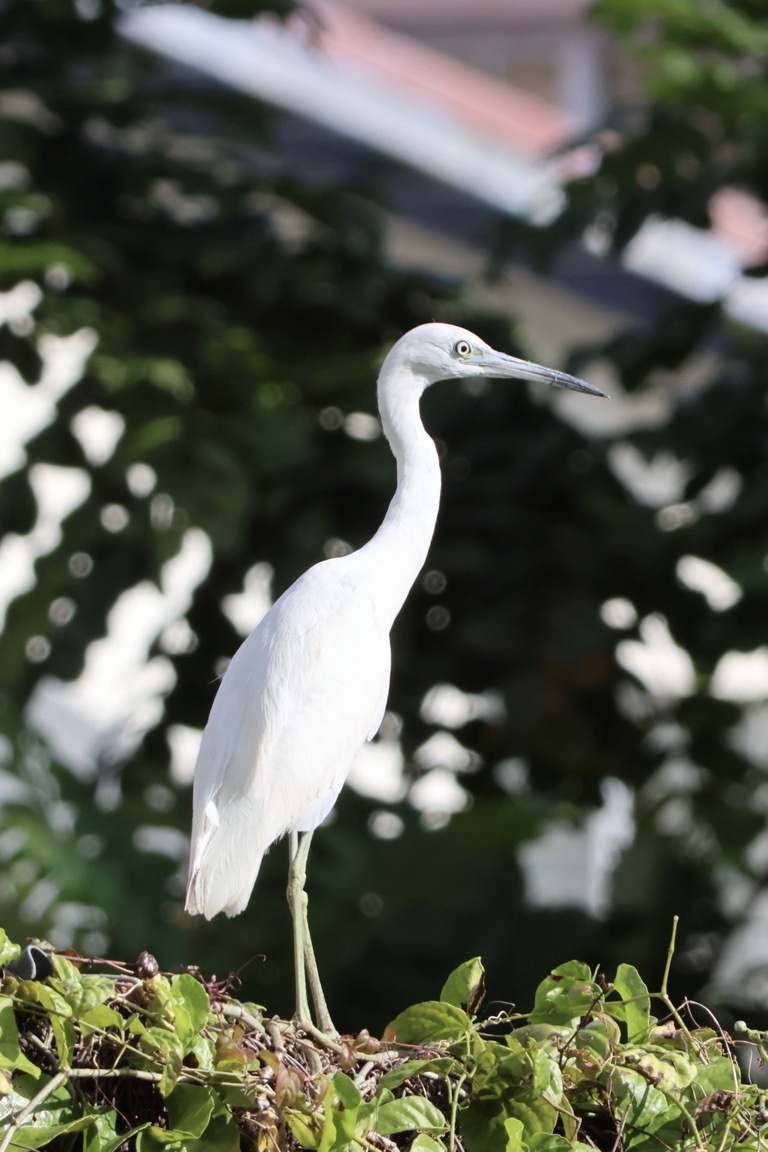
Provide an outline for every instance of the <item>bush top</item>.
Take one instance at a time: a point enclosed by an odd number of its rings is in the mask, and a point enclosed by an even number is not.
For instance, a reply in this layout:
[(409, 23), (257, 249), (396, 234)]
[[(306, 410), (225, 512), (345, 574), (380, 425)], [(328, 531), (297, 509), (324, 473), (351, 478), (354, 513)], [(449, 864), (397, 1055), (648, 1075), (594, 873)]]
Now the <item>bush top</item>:
[[(665, 990), (651, 994), (634, 966), (620, 964), (611, 983), (579, 961), (564, 963), (545, 976), (527, 1013), (505, 1007), (490, 1016), (481, 1013), (485, 977), (480, 959), (468, 961), (449, 975), (438, 999), (408, 1007), (393, 1020), (379, 1041), (365, 1032), (320, 1044), (288, 1022), (268, 1015), (261, 1006), (236, 1000), (232, 981), (205, 980), (195, 968), (168, 975), (147, 952), (133, 966), (56, 953), (39, 943), (22, 950), (0, 930), (0, 963), (4, 964), (0, 1011), (0, 1152), (13, 1148), (82, 1148), (83, 1152), (114, 1152), (118, 1149), (314, 1149), (318, 1152), (402, 1148), (417, 1152), (563, 1152), (585, 1148), (655, 1152), (665, 1149), (758, 1150), (768, 1116), (763, 1093), (742, 1076), (735, 1043), (706, 1008), (686, 1002), (675, 1007)], [(744, 1028), (743, 1049), (761, 1061), (764, 1036)]]

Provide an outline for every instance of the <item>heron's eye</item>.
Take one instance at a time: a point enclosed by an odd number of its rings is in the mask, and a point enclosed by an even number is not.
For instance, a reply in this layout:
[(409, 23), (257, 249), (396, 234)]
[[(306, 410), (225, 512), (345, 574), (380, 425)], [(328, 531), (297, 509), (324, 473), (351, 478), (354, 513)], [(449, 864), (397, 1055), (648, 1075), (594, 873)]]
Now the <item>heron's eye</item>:
[(465, 357), (469, 355), (471, 351), (471, 346), (466, 340), (459, 340), (455, 346), (455, 353), (461, 357)]

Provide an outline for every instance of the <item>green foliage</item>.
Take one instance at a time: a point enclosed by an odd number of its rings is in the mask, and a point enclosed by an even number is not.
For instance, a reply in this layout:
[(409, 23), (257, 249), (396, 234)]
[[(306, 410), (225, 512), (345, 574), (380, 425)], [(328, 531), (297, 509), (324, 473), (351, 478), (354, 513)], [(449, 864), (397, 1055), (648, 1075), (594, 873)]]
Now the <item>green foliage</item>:
[[(477, 1009), (468, 1016), (446, 998), (406, 1009), (388, 1027), (381, 1042), (362, 1032), (318, 1047), (288, 1022), (268, 1017), (260, 1007), (235, 1001), (226, 985), (185, 974), (164, 975), (144, 956), (144, 975), (102, 961), (99, 973), (84, 959), (52, 955), (53, 974), (44, 981), (20, 979), (6, 968), (0, 1000), (0, 1149), (54, 1147), (111, 1152), (127, 1142), (138, 1150), (271, 1149), (347, 1152), (362, 1148), (406, 1148), (413, 1152), (576, 1152), (587, 1149), (648, 1152), (759, 1148), (765, 1112), (764, 1093), (743, 1079), (734, 1043), (713, 1018), (698, 1022), (696, 1006), (675, 1007), (665, 988), (651, 996), (636, 969), (623, 963), (612, 984), (577, 961), (558, 966), (541, 982), (528, 1015), (505, 1010), (485, 1019), (480, 1013), (481, 961), (471, 960), (449, 975), (445, 989), (466, 989)], [(663, 1014), (659, 1021), (650, 1012), (652, 1000)], [(749, 1038), (762, 1045), (762, 1033)]]

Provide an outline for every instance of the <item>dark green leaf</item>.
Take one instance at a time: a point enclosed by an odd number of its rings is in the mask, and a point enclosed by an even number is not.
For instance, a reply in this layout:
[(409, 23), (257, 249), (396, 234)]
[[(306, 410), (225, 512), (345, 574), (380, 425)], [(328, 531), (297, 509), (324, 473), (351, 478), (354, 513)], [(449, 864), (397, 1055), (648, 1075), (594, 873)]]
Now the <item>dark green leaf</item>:
[(403, 1044), (435, 1043), (444, 1040), (455, 1041), (468, 1032), (471, 1026), (471, 1021), (465, 1012), (451, 1004), (437, 1001), (428, 1001), (414, 1006), (399, 1014), (385, 1029), (385, 1039), (396, 1041)]
[(451, 973), (443, 986), (440, 996), (440, 1000), (462, 1009), (470, 1016), (474, 1015), (482, 1002), (485, 986), (485, 971), (480, 957), (476, 957), (461, 965)]
[(379, 1090), (386, 1089), (393, 1091), (408, 1079), (426, 1072), (437, 1072), (445, 1074), (457, 1067), (457, 1063), (451, 1056), (442, 1058), (422, 1059), (407, 1061), (384, 1074), (379, 1081)]
[(170, 1128), (185, 1137), (200, 1138), (206, 1130), (216, 1106), (216, 1099), (213, 1088), (207, 1086), (186, 1084), (177, 1084), (166, 1100)]
[(596, 1006), (601, 1001), (601, 993), (592, 980), (589, 968), (580, 962), (572, 961), (554, 968), (552, 972), (539, 986), (536, 992), (535, 1005), (529, 1016), (530, 1023), (570, 1024), (577, 1021)]
[(19, 1036), (13, 1000), (7, 996), (0, 996), (0, 1068), (9, 1071), (19, 1070), (27, 1073), (34, 1077), (40, 1077), (40, 1069), (29, 1060), (20, 1049)]
[(444, 1152), (444, 1146), (430, 1136), (424, 1133), (419, 1133), (414, 1139), (410, 1145), (409, 1152)]
[(378, 1107), (376, 1126), (381, 1135), (388, 1136), (398, 1133), (416, 1130), (432, 1130), (443, 1131), (447, 1126), (445, 1116), (430, 1100), (422, 1096), (405, 1096), (383, 1103)]
[(627, 1038), (630, 1044), (642, 1043), (647, 1037), (651, 1028), (655, 1022), (650, 1013), (650, 998), (647, 987), (634, 967), (627, 964), (619, 964), (613, 983), (624, 1003)]

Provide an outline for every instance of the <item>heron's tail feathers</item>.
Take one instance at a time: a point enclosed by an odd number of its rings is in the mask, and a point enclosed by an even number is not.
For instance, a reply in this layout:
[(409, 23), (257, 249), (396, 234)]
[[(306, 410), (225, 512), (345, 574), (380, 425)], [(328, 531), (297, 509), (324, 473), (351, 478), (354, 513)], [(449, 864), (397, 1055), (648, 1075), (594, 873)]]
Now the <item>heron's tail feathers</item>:
[(214, 802), (210, 801), (202, 814), (201, 827), (193, 837), (188, 884), (185, 907), (190, 914), (202, 914), (207, 920), (222, 911), (229, 917), (242, 913), (248, 903), (266, 847), (254, 831), (259, 825), (251, 804), (243, 803), (242, 797), (240, 802), (218, 809)]

